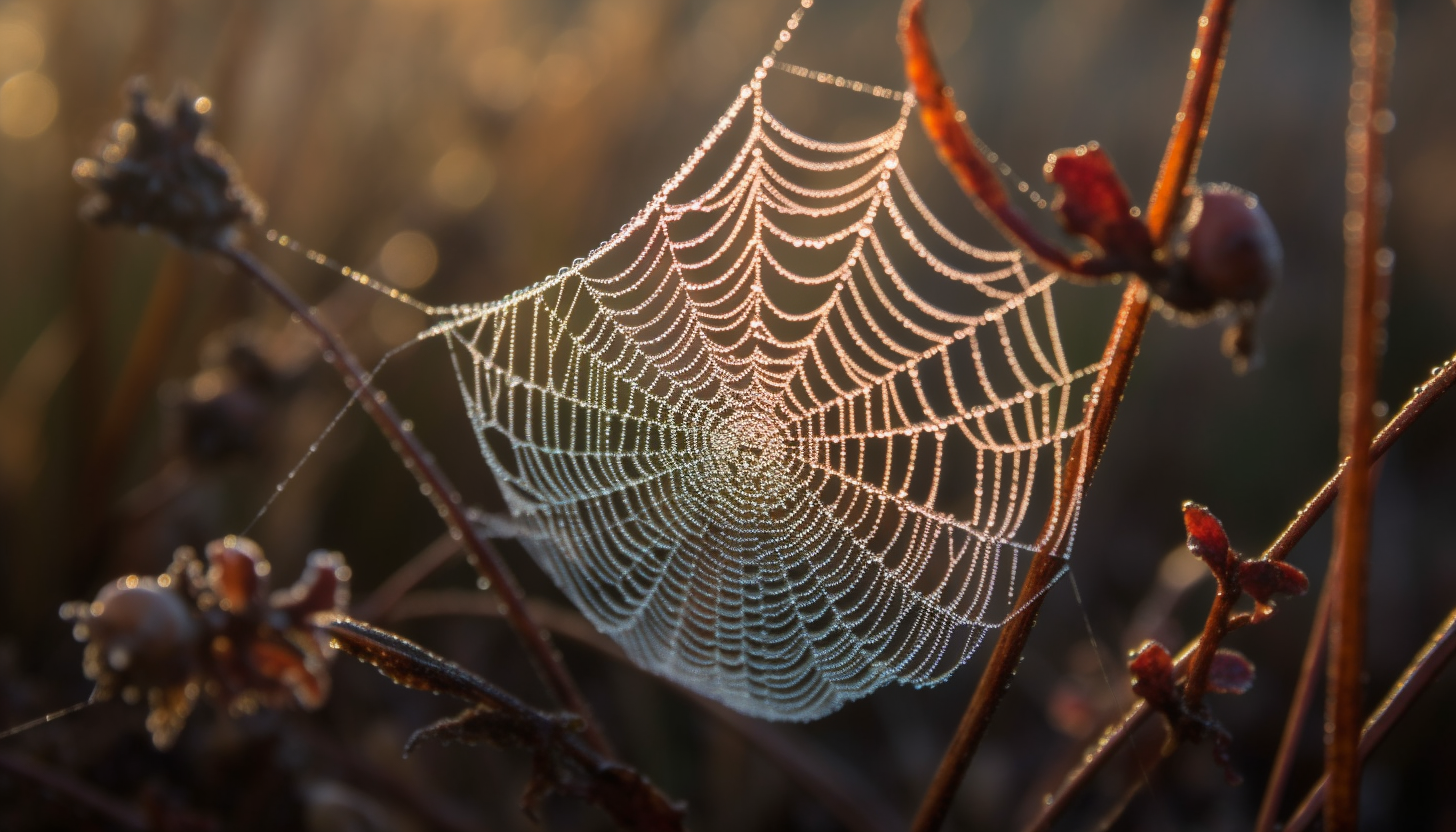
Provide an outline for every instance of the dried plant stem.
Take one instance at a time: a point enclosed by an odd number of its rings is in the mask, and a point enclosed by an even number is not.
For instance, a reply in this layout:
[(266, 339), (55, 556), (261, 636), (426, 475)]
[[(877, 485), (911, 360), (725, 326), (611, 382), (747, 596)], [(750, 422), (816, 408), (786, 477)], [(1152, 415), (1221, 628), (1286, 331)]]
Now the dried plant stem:
[[(1075, 520), (1074, 507), (1098, 463), (1123, 394), (1150, 310), (1149, 292), (1142, 280), (1133, 277), (1126, 290), (1104, 354), (1105, 366), (1097, 378), (1088, 404), (1085, 427), (1073, 444), (1056, 503), (1047, 520), (1018, 597), (1019, 614), (1005, 625), (965, 713), (922, 801), (912, 828), (918, 832), (932, 832), (942, 825), (961, 780), (1016, 669), (1048, 587), (1062, 571), (1065, 551)], [(1218, 86), (1233, 0), (1207, 0), (1199, 25), (1188, 79), (1146, 215), (1154, 245), (1165, 245), (1195, 169)], [(922, 106), (922, 118), (940, 153), (966, 190), (995, 214), (995, 201), (977, 189), (989, 167), (956, 119), (924, 30), (922, 0), (907, 0), (901, 23), (907, 70)], [(1004, 216), (999, 227), (1016, 231)]]
[[(1358, 746), (1358, 756), (1362, 760), (1375, 750), (1391, 729), (1404, 715), (1413, 703), (1429, 686), (1456, 654), (1456, 609), (1453, 609), (1364, 724)], [(1330, 778), (1326, 774), (1309, 793), (1291, 818), (1283, 827), (1284, 832), (1300, 832), (1314, 820), (1329, 793)]]
[(114, 797), (65, 772), (51, 768), (23, 755), (0, 751), (0, 771), (35, 784), (45, 791), (53, 792), (74, 806), (105, 820), (115, 828), (143, 832), (153, 829), (154, 825), (139, 811)]
[(1368, 606), (1367, 589), (1370, 518), (1373, 494), (1369, 446), (1375, 431), (1373, 409), (1378, 368), (1377, 346), (1383, 322), (1377, 308), (1381, 268), (1377, 263), (1384, 217), (1383, 136), (1377, 115), (1383, 112), (1388, 92), (1392, 14), (1388, 0), (1352, 0), (1351, 56), (1354, 64), (1347, 135), (1346, 293), (1341, 405), (1341, 450), (1351, 461), (1337, 511), (1331, 574), (1337, 578), (1332, 601), (1328, 666), (1326, 771), (1330, 782), (1330, 797), (1324, 814), (1327, 832), (1351, 832), (1358, 827), (1360, 764), (1359, 743)]
[(386, 618), (398, 603), (422, 581), (441, 567), (461, 549), (461, 543), (447, 533), (442, 535), (400, 567), (364, 600), (350, 611), (353, 616), (366, 622), (378, 622)]
[(506, 617), (527, 650), (536, 669), (560, 704), (580, 716), (586, 726), (584, 733), (593, 748), (610, 757), (610, 746), (544, 629), (532, 617), (523, 592), (496, 549), (477, 533), (453, 486), (431, 456), (411, 431), (407, 430), (383, 393), (374, 387), (366, 370), (338, 336), (296, 295), (251, 254), (238, 248), (222, 248), (217, 252), (235, 264), (304, 323), (320, 342), (323, 357), (342, 377), (408, 469), (420, 483), (422, 493), (431, 499), (453, 536), (458, 536), (474, 568), (493, 585), (506, 609)]
[(1300, 736), (1314, 702), (1318, 670), (1324, 659), (1327, 643), (1330, 609), (1335, 583), (1331, 575), (1323, 583), (1314, 620), (1301, 664), (1300, 672), (1280, 741), (1254, 826), (1255, 832), (1272, 832), (1277, 824), (1278, 814), (1294, 762)]
[[(1053, 823), (1121, 746), (1153, 712), (1143, 700), (1138, 700), (1114, 723), (1107, 727), (1096, 742), (1081, 755), (1079, 764), (1069, 772), (1058, 787), (1047, 799), (1040, 814), (1028, 825), (1027, 830), (1045, 830)], [(1434, 370), (1430, 381), (1416, 388), (1415, 394), (1382, 429), (1370, 446), (1371, 462), (1379, 460), (1415, 421), (1456, 384), (1456, 354), (1449, 359)], [(1341, 490), (1349, 467), (1347, 458), (1263, 553), (1265, 559), (1283, 561), (1303, 537), (1325, 513)], [(1183, 673), (1200, 640), (1195, 640), (1185, 645), (1176, 656), (1176, 673)]]
[[(653, 679), (677, 692), (748, 743), (822, 805), (844, 828), (853, 832), (887, 832), (904, 828), (904, 819), (874, 785), (810, 743), (795, 737), (787, 726), (775, 725), (745, 716), (664, 677), (652, 675)], [(500, 603), (488, 593), (444, 589), (415, 591), (400, 599), (385, 619), (390, 622), (455, 615), (501, 618)], [(639, 670), (612, 640), (599, 632), (577, 612), (533, 598), (529, 602), (536, 618), (554, 634), (585, 646), (628, 667)]]
[(138, 416), (153, 399), (163, 364), (169, 354), (186, 302), (190, 285), (190, 256), (180, 250), (168, 249), (157, 271), (143, 315), (138, 325), (119, 380), (104, 413), (86, 470), (84, 486), (89, 496), (87, 504), (95, 508), (104, 505), (117, 467), (133, 435)]

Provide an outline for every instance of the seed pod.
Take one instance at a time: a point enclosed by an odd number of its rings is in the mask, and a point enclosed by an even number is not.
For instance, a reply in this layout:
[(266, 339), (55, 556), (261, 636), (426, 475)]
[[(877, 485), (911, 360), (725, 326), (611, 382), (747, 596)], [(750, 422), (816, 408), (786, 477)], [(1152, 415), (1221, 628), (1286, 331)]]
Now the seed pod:
[(148, 701), (147, 727), (157, 748), (165, 749), (173, 743), (202, 694), (232, 715), (293, 705), (311, 709), (321, 706), (328, 695), (330, 649), (327, 637), (314, 621), (316, 613), (341, 613), (348, 600), (349, 567), (337, 552), (314, 552), (301, 578), (290, 588), (269, 594), (270, 565), (255, 542), (231, 535), (207, 544), (205, 565), (190, 547), (178, 548), (168, 572), (156, 577), (127, 576), (104, 588), (93, 602), (77, 601), (62, 606), (61, 617), (74, 621), (75, 638), (85, 643), (84, 672), (97, 683), (95, 698), (103, 701), (119, 694), (126, 702)]
[(184, 682), (196, 668), (202, 628), (187, 600), (170, 586), (161, 586), (157, 578), (128, 576), (104, 587), (90, 605), (80, 601), (63, 607), (61, 615), (74, 621), (77, 638), (87, 642), (83, 670), (108, 696), (127, 687), (148, 688), (170, 686)]
[(1234, 186), (1219, 183), (1201, 186), (1196, 192), (1183, 226), (1185, 238), (1179, 254), (1186, 267), (1188, 281), (1214, 304), (1227, 304), (1262, 303), (1278, 280), (1282, 270), (1282, 248), (1273, 224), (1255, 196)]
[(1274, 226), (1255, 196), (1232, 185), (1221, 183), (1197, 186), (1173, 244), (1173, 265), (1165, 282), (1155, 288), (1170, 310), (1192, 324), (1212, 315), (1230, 315), (1234, 317), (1223, 336), (1223, 352), (1232, 359), (1236, 373), (1246, 370), (1255, 352), (1254, 326), (1262, 305), (1279, 280), (1282, 270), (1282, 249)]

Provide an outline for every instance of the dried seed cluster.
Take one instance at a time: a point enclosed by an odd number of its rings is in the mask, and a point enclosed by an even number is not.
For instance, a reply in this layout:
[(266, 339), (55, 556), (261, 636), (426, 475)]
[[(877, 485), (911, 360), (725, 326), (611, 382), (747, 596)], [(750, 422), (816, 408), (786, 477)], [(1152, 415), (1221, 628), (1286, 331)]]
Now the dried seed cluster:
[(339, 552), (317, 552), (310, 556), (302, 577), (289, 589), (270, 592), (270, 564), (254, 541), (232, 536), (208, 543), (202, 560), (190, 546), (178, 549), (168, 570), (159, 576), (126, 576), (103, 588), (92, 602), (76, 601), (62, 606), (61, 617), (73, 621), (75, 638), (85, 643), (83, 672), (97, 683), (95, 698), (104, 700), (119, 695), (127, 702), (139, 702), (144, 695), (150, 710), (146, 725), (157, 748), (169, 748), (203, 694), (232, 714), (246, 714), (263, 707), (278, 708), (295, 704), (310, 709), (319, 707), (328, 696), (331, 647), (312, 619), (319, 613), (339, 614), (347, 606), (350, 571)]

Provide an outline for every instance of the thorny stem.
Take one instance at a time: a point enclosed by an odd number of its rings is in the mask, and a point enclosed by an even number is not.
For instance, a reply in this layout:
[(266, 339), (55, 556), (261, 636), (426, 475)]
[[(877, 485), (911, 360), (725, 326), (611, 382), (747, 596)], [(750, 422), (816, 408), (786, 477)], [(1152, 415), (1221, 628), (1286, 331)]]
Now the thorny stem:
[(585, 724), (585, 735), (591, 746), (608, 758), (613, 752), (547, 634), (531, 615), (524, 593), (497, 550), (475, 530), (457, 492), (419, 440), (408, 430), (381, 390), (375, 388), (363, 367), (337, 334), (321, 321), (306, 304), (249, 252), (233, 247), (221, 247), (217, 252), (240, 267), (258, 284), (299, 318), (320, 342), (324, 359), (341, 375), (367, 414), (371, 417), (437, 509), (453, 536), (458, 536), (476, 570), (492, 584), (505, 607), (505, 616), (526, 648), (537, 671), (560, 704), (579, 715)]
[[(1456, 654), (1456, 610), (1454, 608), (1365, 723), (1358, 745), (1358, 754), (1361, 761), (1376, 749), (1391, 729), (1404, 715), (1420, 694), (1424, 692)], [(1330, 779), (1326, 774), (1310, 792), (1284, 828), (1285, 832), (1300, 832), (1312, 822), (1326, 800)]]
[[(1080, 757), (1081, 762), (1067, 774), (1057, 789), (1048, 797), (1040, 814), (1028, 825), (1027, 830), (1046, 830), (1069, 807), (1072, 798), (1081, 792), (1121, 746), (1153, 712), (1144, 700), (1137, 700), (1117, 721), (1106, 728), (1095, 743)], [(1435, 370), (1430, 381), (1416, 388), (1415, 394), (1382, 429), (1370, 446), (1370, 461), (1378, 461), (1416, 420), (1456, 384), (1456, 354)], [(1263, 553), (1265, 560), (1283, 561), (1304, 536), (1325, 513), (1341, 490), (1350, 465), (1347, 458)], [(1175, 658), (1175, 674), (1182, 673), (1200, 640), (1194, 640), (1183, 647)]]
[[(1064, 568), (1064, 550), (1076, 521), (1075, 505), (1098, 463), (1136, 356), (1150, 309), (1150, 296), (1145, 282), (1134, 276), (1125, 290), (1118, 315), (1104, 353), (1105, 367), (1100, 371), (1087, 406), (1085, 428), (1074, 441), (1056, 502), (1047, 519), (1017, 600), (1018, 615), (1005, 625), (952, 740), (923, 799), (912, 827), (915, 832), (932, 832), (942, 826), (951, 802), (996, 708), (1010, 684), (1048, 588)], [(1147, 212), (1148, 224), (1155, 247), (1166, 243), (1194, 171), (1217, 89), (1233, 0), (1207, 0), (1199, 27), (1188, 80)], [(962, 126), (957, 122), (923, 26), (923, 0), (907, 0), (901, 22), (907, 72), (914, 85), (929, 135), (965, 190), (984, 202), (987, 196), (974, 190), (983, 179), (976, 165), (989, 169)]]
[(1353, 67), (1347, 135), (1346, 294), (1340, 407), (1342, 453), (1350, 457), (1350, 470), (1337, 511), (1331, 574), (1337, 578), (1332, 606), (1326, 718), (1326, 771), (1331, 787), (1323, 824), (1328, 832), (1353, 832), (1358, 826), (1360, 763), (1359, 747), (1368, 607), (1367, 585), (1371, 511), (1373, 492), (1368, 446), (1375, 431), (1373, 410), (1378, 364), (1377, 345), (1383, 322), (1377, 307), (1382, 268), (1377, 263), (1384, 219), (1383, 136), (1380, 123), (1388, 93), (1393, 16), (1387, 0), (1353, 0), (1351, 48)]
[(1329, 576), (1324, 582), (1288, 713), (1254, 827), (1255, 832), (1273, 832), (1293, 765), (1300, 735), (1314, 701), (1318, 669), (1324, 658), (1327, 645), (1329, 615), (1335, 584), (1334, 576)]

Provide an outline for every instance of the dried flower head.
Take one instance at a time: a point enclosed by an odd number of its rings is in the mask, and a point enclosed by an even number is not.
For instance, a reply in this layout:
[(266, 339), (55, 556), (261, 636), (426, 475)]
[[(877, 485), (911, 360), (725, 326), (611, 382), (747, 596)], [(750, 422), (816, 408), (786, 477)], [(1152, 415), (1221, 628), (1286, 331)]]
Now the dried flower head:
[(178, 549), (167, 572), (155, 577), (129, 575), (103, 588), (93, 602), (70, 602), (61, 608), (62, 617), (75, 622), (75, 637), (86, 644), (83, 671), (97, 683), (95, 698), (104, 700), (119, 695), (127, 702), (139, 702), (144, 694), (150, 710), (146, 725), (157, 748), (169, 748), (203, 693), (233, 715), (295, 704), (311, 709), (320, 706), (328, 695), (330, 650), (326, 636), (312, 623), (315, 613), (341, 613), (347, 605), (349, 572), (340, 553), (314, 552), (299, 580), (288, 590), (269, 592), (270, 565), (254, 541), (230, 536), (207, 544), (204, 563), (189, 546)]
[(174, 238), (180, 245), (209, 249), (225, 243), (239, 222), (259, 222), (264, 214), (261, 202), (240, 182), (231, 158), (217, 143), (204, 136), (210, 101), (179, 87), (166, 107), (151, 99), (143, 78), (129, 84), (130, 114), (114, 123), (109, 141), (100, 149), (99, 159), (83, 158), (74, 163), (73, 174), (77, 181), (95, 192), (83, 205), (82, 216), (100, 224), (118, 223), (145, 229), (154, 228)]

